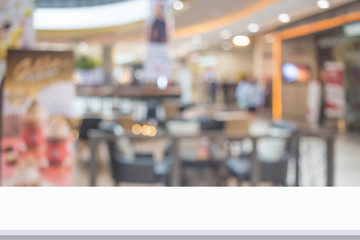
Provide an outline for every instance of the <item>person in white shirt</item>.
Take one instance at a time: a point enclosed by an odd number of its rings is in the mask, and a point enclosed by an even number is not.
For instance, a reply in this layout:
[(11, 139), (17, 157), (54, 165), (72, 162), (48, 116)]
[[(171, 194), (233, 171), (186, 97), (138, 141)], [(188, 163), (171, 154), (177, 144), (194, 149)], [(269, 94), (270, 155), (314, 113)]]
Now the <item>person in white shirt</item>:
[(319, 81), (315, 79), (313, 79), (308, 83), (307, 104), (307, 120), (310, 124), (310, 125), (314, 127), (318, 127), (319, 123), (320, 116), (321, 96), (321, 85)]
[(178, 79), (181, 90), (181, 92), (180, 101), (183, 106), (187, 106), (192, 104), (192, 84), (193, 86), (192, 74), (191, 70), (186, 65), (186, 61), (184, 61), (182, 67), (179, 72), (179, 76)]

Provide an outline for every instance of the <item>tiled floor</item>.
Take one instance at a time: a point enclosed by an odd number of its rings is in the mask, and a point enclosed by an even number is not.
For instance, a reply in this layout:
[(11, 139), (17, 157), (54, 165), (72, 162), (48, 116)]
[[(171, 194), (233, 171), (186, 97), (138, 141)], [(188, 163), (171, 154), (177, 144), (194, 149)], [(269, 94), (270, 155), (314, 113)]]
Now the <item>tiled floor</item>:
[(350, 136), (342, 135), (337, 137), (335, 147), (335, 186), (360, 186), (360, 136)]

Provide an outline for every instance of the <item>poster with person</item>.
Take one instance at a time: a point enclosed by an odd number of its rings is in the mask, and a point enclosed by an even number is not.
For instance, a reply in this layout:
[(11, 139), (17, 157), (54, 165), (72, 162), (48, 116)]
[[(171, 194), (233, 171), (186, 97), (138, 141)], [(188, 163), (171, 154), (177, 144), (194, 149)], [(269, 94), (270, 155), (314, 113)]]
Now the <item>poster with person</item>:
[(144, 63), (145, 73), (145, 77), (144, 79), (148, 82), (155, 82), (161, 77), (165, 77), (169, 79), (171, 75), (171, 69), (172, 65), (171, 60), (169, 56), (169, 44), (173, 27), (173, 20), (172, 11), (168, 1), (164, 0), (151, 0), (149, 5), (150, 11), (149, 18), (146, 24), (147, 50), (147, 55), (146, 59)]
[(18, 50), (9, 50), (7, 54), (7, 69), (2, 91), (2, 111), (0, 175), (1, 185), (10, 186), (69, 186), (73, 184), (74, 138), (71, 123), (73, 116), (72, 106), (76, 94), (73, 79), (73, 52)]

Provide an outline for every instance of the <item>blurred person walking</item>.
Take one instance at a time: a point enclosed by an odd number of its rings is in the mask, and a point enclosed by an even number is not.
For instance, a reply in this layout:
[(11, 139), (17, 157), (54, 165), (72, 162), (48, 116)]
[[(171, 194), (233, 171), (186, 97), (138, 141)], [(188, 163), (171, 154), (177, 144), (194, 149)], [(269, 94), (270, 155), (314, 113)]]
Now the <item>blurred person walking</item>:
[(223, 104), (225, 104), (225, 105), (229, 103), (230, 101), (229, 102), (228, 86), (228, 79), (224, 79), (224, 80), (222, 84), (222, 90), (223, 100)]
[(272, 81), (271, 77), (268, 76), (264, 78), (264, 86), (265, 84), (264, 91), (264, 107), (267, 109), (272, 110)]
[(256, 112), (257, 109), (263, 106), (264, 102), (264, 96), (261, 90), (257, 85), (255, 80), (251, 77), (245, 77), (237, 86), (235, 95), (237, 99), (237, 103), (239, 108), (242, 110), (247, 110), (250, 112)]
[(210, 102), (213, 104), (215, 104), (216, 100), (217, 80), (217, 74), (214, 68), (209, 68), (207, 69), (206, 69), (203, 75), (203, 78), (206, 83), (207, 83), (208, 93), (210, 96)]
[(212, 104), (215, 104), (216, 100), (216, 96), (217, 84), (215, 80), (213, 79), (210, 83), (210, 87), (209, 85), (210, 91), (209, 89), (210, 93), (211, 99)]

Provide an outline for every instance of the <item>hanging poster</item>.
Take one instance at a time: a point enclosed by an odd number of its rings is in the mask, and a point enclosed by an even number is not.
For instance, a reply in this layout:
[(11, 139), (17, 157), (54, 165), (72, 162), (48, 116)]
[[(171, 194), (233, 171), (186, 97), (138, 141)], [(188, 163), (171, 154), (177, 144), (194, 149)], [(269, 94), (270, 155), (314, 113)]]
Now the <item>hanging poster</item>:
[(167, 0), (150, 0), (150, 16), (147, 22), (146, 27), (146, 32), (148, 44), (147, 47), (147, 56), (144, 64), (145, 72), (145, 80), (148, 82), (156, 82), (161, 75), (169, 79), (171, 75), (171, 69), (172, 65), (171, 60), (169, 56), (169, 43), (171, 36), (172, 28), (173, 30), (172, 12)]
[(345, 111), (345, 99), (344, 76), (344, 64), (337, 62), (326, 62), (324, 66), (325, 90), (325, 113), (328, 118), (340, 118), (344, 117)]
[(4, 77), (5, 69), (5, 62), (7, 51), (7, 49), (26, 49), (32, 47), (35, 42), (35, 31), (33, 27), (33, 18), (34, 0), (0, 0), (0, 78)]
[(9, 50), (7, 54), (7, 69), (2, 92), (1, 162), (0, 169), (1, 184), (8, 186), (68, 186), (73, 184), (74, 138), (70, 123), (73, 116), (72, 106), (75, 96), (75, 88), (72, 80), (73, 76), (73, 52), (42, 51), (20, 50)]

